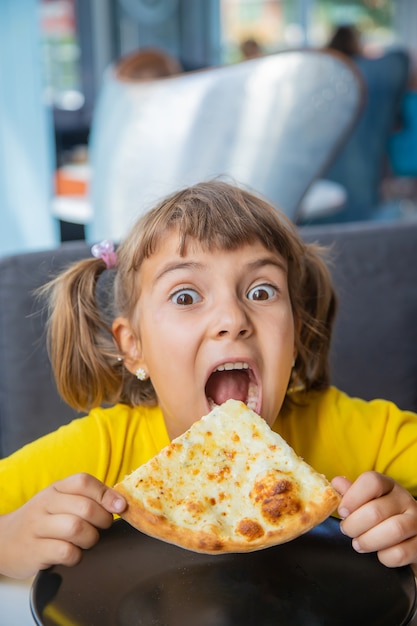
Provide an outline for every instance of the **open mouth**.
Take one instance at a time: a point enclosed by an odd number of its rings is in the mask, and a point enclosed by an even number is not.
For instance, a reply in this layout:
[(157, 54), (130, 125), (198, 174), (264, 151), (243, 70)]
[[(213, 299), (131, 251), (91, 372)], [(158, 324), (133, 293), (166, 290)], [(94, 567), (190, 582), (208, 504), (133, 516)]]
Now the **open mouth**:
[(243, 362), (227, 362), (218, 366), (209, 377), (205, 389), (206, 394), (210, 407), (212, 408), (223, 403), (229, 399), (239, 400), (243, 402), (251, 409), (258, 412), (259, 410), (259, 388), (254, 373), (247, 363)]

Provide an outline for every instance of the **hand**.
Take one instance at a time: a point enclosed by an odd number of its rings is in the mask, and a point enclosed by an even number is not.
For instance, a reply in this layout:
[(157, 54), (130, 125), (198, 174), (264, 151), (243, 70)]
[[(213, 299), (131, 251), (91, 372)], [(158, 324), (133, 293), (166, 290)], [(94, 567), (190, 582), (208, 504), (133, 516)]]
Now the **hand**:
[(125, 500), (115, 491), (88, 474), (77, 474), (57, 482), (40, 492), (19, 509), (0, 518), (0, 572), (8, 577), (25, 578), (35, 574), (39, 570), (55, 564), (63, 564), (69, 566), (77, 564), (82, 559), (82, 550), (90, 548), (98, 541), (99, 535), (98, 528), (108, 528), (112, 523), (114, 513), (121, 513), (126, 505)]
[(343, 520), (341, 524), (342, 532), (353, 539), (352, 546), (358, 552), (376, 552), (381, 563), (389, 567), (396, 567), (411, 564), (415, 572), (417, 571), (417, 503), (410, 493), (389, 477), (375, 472), (365, 472), (353, 483), (343, 477), (337, 477), (333, 479), (332, 483), (336, 490), (343, 496), (338, 511)]

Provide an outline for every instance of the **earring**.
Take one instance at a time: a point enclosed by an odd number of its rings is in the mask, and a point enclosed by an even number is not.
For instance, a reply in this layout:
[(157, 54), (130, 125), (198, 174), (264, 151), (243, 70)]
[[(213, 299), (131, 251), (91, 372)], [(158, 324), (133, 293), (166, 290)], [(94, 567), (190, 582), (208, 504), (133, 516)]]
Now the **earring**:
[(135, 374), (138, 380), (143, 381), (144, 381), (147, 379), (148, 375), (145, 369), (140, 367), (136, 370)]

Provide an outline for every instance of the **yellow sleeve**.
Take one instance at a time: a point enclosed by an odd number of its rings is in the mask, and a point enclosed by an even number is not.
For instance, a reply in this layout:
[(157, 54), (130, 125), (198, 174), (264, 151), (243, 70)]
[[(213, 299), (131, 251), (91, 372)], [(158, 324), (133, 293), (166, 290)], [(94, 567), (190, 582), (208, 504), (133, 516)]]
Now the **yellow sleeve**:
[(168, 441), (163, 419), (158, 409), (137, 408), (133, 409), (124, 405), (117, 405), (110, 409), (94, 409), (88, 416), (77, 419), (53, 432), (25, 446), (8, 457), (0, 460), (0, 514), (6, 513), (19, 507), (39, 491), (54, 482), (75, 473), (86, 472), (93, 475), (103, 482), (111, 486), (157, 453)]
[(330, 479), (337, 475), (343, 475), (354, 481), (364, 471), (373, 470), (390, 476), (417, 497), (417, 414), (401, 410), (393, 403), (383, 400), (366, 401), (348, 396), (334, 387), (322, 392), (301, 393), (294, 397), (295, 401), (288, 412), (279, 417), (274, 427), (307, 462)]

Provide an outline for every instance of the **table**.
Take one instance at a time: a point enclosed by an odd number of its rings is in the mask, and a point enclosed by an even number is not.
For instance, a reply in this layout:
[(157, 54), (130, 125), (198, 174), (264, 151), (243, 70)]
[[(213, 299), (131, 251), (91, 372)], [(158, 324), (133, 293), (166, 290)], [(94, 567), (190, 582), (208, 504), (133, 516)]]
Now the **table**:
[[(15, 580), (0, 575), (0, 602), (2, 622), (8, 626), (34, 626), (34, 620), (31, 613), (29, 597), (33, 578), (22, 580)], [(417, 626), (417, 613), (414, 618), (409, 624), (409, 626)]]

